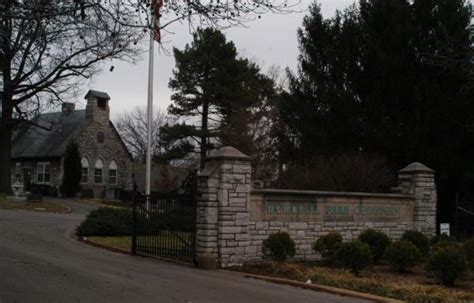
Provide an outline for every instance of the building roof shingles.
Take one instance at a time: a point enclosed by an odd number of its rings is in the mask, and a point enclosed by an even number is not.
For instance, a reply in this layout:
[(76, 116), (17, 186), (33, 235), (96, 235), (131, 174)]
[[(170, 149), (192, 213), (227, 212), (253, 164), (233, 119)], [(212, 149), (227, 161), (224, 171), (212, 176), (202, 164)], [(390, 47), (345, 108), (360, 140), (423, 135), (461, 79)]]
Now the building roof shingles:
[(12, 159), (29, 158), (53, 158), (60, 157), (64, 155), (68, 144), (76, 137), (83, 128), (87, 125), (88, 121), (85, 117), (85, 110), (77, 110), (67, 114), (61, 112), (49, 113), (43, 114), (33, 120), (33, 122), (48, 128), (52, 125), (52, 129), (48, 130), (33, 126), (29, 127), (21, 133), (14, 139), (12, 149)]

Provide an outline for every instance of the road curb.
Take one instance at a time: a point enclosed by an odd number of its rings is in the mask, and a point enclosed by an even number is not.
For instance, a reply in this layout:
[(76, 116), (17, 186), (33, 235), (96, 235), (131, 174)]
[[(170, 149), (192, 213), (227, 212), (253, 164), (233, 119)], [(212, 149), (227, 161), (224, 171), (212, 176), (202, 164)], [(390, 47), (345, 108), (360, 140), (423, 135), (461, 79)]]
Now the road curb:
[[(292, 280), (259, 275), (243, 273), (241, 272), (232, 271), (230, 272), (238, 273), (242, 275), (247, 278), (252, 278), (265, 281), (279, 284), (283, 284), (300, 288), (321, 291), (342, 296), (354, 297), (383, 303), (403, 303), (403, 301), (370, 294), (339, 288), (317, 284), (309, 284)], [(223, 270), (226, 271), (231, 271), (229, 270)]]

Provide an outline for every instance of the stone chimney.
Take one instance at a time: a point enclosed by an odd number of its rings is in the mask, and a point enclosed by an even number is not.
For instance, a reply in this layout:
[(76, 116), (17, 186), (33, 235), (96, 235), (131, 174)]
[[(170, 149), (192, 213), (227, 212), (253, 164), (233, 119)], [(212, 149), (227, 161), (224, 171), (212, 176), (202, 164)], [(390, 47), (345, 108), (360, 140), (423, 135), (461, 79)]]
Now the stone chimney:
[(86, 110), (86, 118), (95, 122), (108, 123), (109, 119), (110, 111), (108, 103), (110, 99), (110, 97), (107, 93), (93, 90), (89, 90), (85, 97), (87, 101)]
[(67, 114), (69, 114), (75, 110), (75, 104), (73, 103), (68, 102), (64, 102), (63, 104), (62, 102), (62, 113)]

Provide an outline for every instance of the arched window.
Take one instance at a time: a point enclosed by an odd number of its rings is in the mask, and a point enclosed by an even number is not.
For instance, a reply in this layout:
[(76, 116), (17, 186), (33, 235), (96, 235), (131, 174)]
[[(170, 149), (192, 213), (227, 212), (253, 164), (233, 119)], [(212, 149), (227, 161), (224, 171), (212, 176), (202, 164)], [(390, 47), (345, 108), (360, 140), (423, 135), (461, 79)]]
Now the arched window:
[(117, 165), (115, 161), (114, 160), (110, 162), (109, 169), (109, 184), (116, 184), (117, 182)]
[(81, 161), (81, 183), (88, 183), (89, 177), (89, 163), (88, 159), (84, 157)]
[(103, 161), (100, 159), (98, 159), (95, 164), (94, 182), (94, 183), (101, 184), (103, 180), (103, 167), (104, 169)]

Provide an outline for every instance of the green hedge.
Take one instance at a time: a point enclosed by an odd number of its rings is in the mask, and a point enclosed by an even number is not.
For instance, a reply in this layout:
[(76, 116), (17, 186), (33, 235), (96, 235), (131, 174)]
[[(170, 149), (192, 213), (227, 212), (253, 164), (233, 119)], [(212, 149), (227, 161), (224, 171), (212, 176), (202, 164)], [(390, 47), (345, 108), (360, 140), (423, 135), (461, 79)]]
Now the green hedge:
[[(133, 227), (133, 213), (131, 209), (127, 208), (118, 208), (104, 207), (92, 211), (80, 225), (76, 230), (77, 235), (81, 237), (86, 236), (131, 236)], [(192, 220), (193, 211), (184, 209), (178, 210), (174, 209), (163, 213), (151, 212), (146, 218), (144, 213), (137, 214), (137, 235), (148, 235), (155, 234), (161, 230), (188, 232), (194, 231), (194, 220)]]
[(76, 230), (77, 235), (81, 237), (88, 236), (128, 236), (132, 234), (133, 222), (133, 215), (131, 209), (115, 208), (104, 207), (91, 211), (84, 222), (81, 223)]

